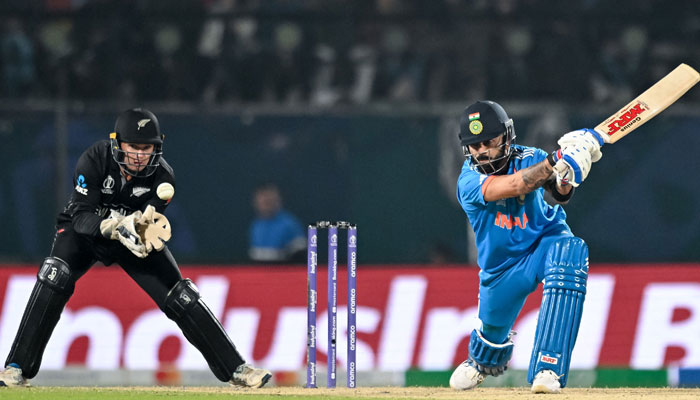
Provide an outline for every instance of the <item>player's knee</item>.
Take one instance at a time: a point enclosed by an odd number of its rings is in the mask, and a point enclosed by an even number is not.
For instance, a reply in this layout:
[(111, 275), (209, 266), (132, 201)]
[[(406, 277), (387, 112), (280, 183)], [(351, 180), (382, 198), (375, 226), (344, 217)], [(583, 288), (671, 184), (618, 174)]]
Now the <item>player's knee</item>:
[(55, 257), (47, 257), (44, 261), (37, 274), (37, 278), (40, 283), (55, 291), (69, 296), (73, 294), (75, 286), (75, 280), (67, 263), (59, 258)]
[(167, 295), (164, 304), (164, 311), (167, 317), (175, 321), (180, 320), (183, 316), (187, 315), (198, 302), (201, 296), (193, 282), (189, 279), (182, 279), (176, 283)]
[(550, 288), (560, 288), (573, 290), (585, 293), (588, 274), (588, 248), (586, 244), (582, 239), (575, 237), (565, 237), (557, 240), (550, 246), (547, 257), (547, 264), (545, 270), (545, 289)]
[(504, 344), (494, 344), (483, 337), (479, 331), (475, 329), (471, 334), (469, 346), (469, 353), (470, 357), (475, 363), (478, 370), (487, 375), (497, 376), (503, 373), (507, 368), (507, 364), (512, 357), (513, 349), (513, 342), (509, 339)]

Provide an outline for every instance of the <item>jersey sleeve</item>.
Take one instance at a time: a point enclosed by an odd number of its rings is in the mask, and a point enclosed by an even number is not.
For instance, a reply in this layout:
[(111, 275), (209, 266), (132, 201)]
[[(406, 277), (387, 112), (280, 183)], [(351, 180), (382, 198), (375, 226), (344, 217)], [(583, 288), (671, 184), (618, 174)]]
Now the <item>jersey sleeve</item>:
[(539, 163), (543, 161), (548, 157), (548, 152), (547, 154), (544, 150), (537, 148), (536, 148), (533, 155), (533, 160), (532, 165), (538, 164)]
[(489, 176), (472, 170), (464, 170), (459, 178), (457, 188), (457, 196), (460, 203), (465, 210), (470, 206), (485, 206), (486, 202), (483, 195), (482, 189)]
[(99, 226), (103, 219), (98, 213), (100, 209), (101, 168), (93, 148), (82, 154), (78, 161), (74, 174), (73, 181), (74, 186), (68, 210), (72, 220), (73, 227), (77, 233), (93, 236), (102, 236), (100, 231)]

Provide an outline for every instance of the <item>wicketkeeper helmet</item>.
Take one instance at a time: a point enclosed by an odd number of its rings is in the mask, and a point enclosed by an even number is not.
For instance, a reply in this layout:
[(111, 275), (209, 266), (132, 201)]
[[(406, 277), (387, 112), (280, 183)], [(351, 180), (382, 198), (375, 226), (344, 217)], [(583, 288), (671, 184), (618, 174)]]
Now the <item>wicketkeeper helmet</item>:
[[(145, 177), (154, 173), (159, 164), (160, 159), (162, 155), (162, 148), (164, 136), (160, 131), (159, 123), (157, 118), (153, 113), (148, 110), (140, 108), (135, 108), (123, 112), (118, 117), (115, 124), (114, 131), (110, 135), (112, 154), (113, 158), (123, 169), (127, 173), (133, 176)], [(125, 152), (121, 149), (120, 142), (140, 144), (154, 144), (154, 150), (148, 163), (144, 169), (136, 172), (129, 169), (125, 160)]]

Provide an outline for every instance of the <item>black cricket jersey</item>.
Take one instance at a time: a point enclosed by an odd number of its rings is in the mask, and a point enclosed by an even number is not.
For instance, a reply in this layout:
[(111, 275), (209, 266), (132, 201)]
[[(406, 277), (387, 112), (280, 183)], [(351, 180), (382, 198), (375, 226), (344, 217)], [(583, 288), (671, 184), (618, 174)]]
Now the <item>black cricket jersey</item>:
[(153, 205), (158, 212), (163, 213), (170, 200), (166, 201), (159, 198), (156, 193), (156, 188), (165, 181), (175, 186), (174, 172), (164, 158), (160, 157), (160, 164), (154, 173), (147, 177), (132, 177), (128, 182), (122, 175), (119, 166), (112, 156), (109, 140), (102, 140), (89, 147), (79, 158), (74, 174), (73, 182), (75, 186), (67, 205), (57, 218), (57, 228), (62, 228), (72, 224), (73, 229), (78, 233), (92, 236), (101, 237), (100, 224), (104, 219), (110, 216), (112, 209), (123, 215), (127, 215), (138, 210), (143, 211), (149, 205)]

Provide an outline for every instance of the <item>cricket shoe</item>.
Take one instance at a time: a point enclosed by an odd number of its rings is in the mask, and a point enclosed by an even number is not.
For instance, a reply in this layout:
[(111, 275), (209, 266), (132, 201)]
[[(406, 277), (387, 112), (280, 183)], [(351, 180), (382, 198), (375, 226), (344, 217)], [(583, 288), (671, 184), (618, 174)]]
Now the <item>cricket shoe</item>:
[(235, 370), (229, 383), (236, 388), (259, 388), (266, 384), (270, 380), (272, 376), (271, 372), (265, 369), (256, 368), (248, 364), (242, 364)]
[(462, 363), (456, 368), (451, 376), (449, 383), (451, 388), (459, 390), (468, 390), (476, 387), (484, 381), (486, 375), (478, 371), (476, 367), (472, 365), (470, 358)]
[(542, 370), (534, 378), (531, 390), (534, 393), (561, 393), (561, 387), (559, 377), (556, 373), (551, 370)]
[(0, 387), (26, 387), (30, 386), (29, 381), (22, 376), (22, 370), (14, 366), (8, 365), (4, 371), (0, 372)]

